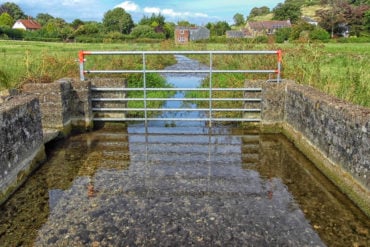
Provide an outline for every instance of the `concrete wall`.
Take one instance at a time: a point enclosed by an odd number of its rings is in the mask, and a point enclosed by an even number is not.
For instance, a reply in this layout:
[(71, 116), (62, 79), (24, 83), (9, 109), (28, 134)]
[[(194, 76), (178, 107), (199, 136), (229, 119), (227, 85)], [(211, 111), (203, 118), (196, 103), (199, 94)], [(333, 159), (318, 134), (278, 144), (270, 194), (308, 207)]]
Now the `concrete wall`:
[(46, 83), (39, 83), (25, 84), (22, 89), (23, 93), (36, 95), (39, 98), (42, 116), (42, 124), (44, 129), (50, 129), (59, 131), (60, 136), (66, 136), (71, 132), (72, 128), (77, 129), (88, 129), (93, 127), (92, 118), (90, 92), (91, 82), (81, 82), (73, 80), (74, 79), (64, 78), (52, 83), (44, 84)]
[(22, 95), (20, 96), (13, 96), (9, 97), (0, 104), (0, 204), (23, 183), (26, 178), (40, 163), (44, 161), (45, 157), (41, 120), (41, 116), (39, 108), (39, 102), (37, 98), (33, 96), (28, 96)]
[[(127, 80), (120, 78), (99, 78), (95, 79), (92, 79), (91, 82), (92, 87), (103, 88), (116, 88), (121, 89), (127, 87)], [(99, 92), (95, 91), (91, 91), (92, 98), (104, 98), (119, 99), (126, 98), (126, 91), (101, 91)], [(91, 103), (93, 108), (127, 108), (127, 101), (99, 102), (95, 101)], [(125, 118), (127, 112), (121, 111), (106, 111), (104, 112), (93, 112), (93, 116), (96, 118)]]
[(291, 135), (291, 138), (304, 153), (309, 156), (322, 171), (370, 216), (370, 109), (346, 103), (335, 98), (319, 92), (314, 88), (288, 83), (286, 87), (286, 94), (284, 127), (286, 135)]
[(339, 100), (319, 92), (309, 87), (305, 87), (293, 84), (288, 84), (287, 91), (285, 121), (298, 131), (308, 138), (312, 143), (334, 162), (341, 165), (366, 187), (370, 190), (370, 109), (345, 103)]
[(320, 92), (313, 88), (288, 82), (278, 84), (262, 82), (247, 82), (246, 86), (262, 85), (263, 90), (262, 97), (262, 121), (261, 130), (268, 132), (282, 132), (294, 142), (296, 146), (316, 164), (320, 170), (369, 215), (370, 215), (370, 109), (363, 107), (352, 105)]

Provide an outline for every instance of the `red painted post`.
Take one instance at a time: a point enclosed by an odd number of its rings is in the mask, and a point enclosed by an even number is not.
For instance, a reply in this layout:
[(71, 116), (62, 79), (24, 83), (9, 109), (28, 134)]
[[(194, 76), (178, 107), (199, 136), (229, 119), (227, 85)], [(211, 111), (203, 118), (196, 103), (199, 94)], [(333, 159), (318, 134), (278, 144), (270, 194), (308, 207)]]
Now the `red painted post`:
[(281, 77), (281, 72), (282, 56), (282, 50), (278, 50), (277, 52), (278, 58), (278, 62), (277, 77), (277, 82), (280, 83)]
[(84, 54), (85, 54), (84, 51), (80, 51), (79, 53), (79, 57), (80, 71), (80, 80), (83, 81), (85, 80), (84, 75), (84, 61), (85, 63)]

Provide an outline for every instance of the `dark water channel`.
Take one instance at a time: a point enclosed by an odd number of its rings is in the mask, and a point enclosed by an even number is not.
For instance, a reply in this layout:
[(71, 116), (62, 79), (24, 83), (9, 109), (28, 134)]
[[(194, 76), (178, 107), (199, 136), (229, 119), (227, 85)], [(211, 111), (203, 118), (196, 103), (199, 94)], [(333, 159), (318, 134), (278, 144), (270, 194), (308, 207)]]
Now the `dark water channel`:
[(369, 232), (370, 220), (340, 192), (282, 135), (262, 135), (231, 127), (206, 128), (204, 124), (165, 127), (159, 123), (153, 123), (147, 129), (140, 125), (118, 126), (100, 129), (90, 133), (73, 136), (67, 140), (48, 145), (48, 161), (18, 191), (13, 197), (0, 208), (0, 246), (223, 246), (370, 246)]

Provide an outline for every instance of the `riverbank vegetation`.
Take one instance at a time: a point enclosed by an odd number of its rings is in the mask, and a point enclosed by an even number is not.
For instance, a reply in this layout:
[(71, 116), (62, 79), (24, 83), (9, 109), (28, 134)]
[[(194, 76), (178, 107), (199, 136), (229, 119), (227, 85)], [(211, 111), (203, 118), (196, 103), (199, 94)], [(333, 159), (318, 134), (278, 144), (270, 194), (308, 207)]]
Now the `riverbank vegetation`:
[[(283, 49), (283, 78), (293, 80), (300, 84), (304, 84), (315, 87), (324, 92), (353, 103), (370, 107), (370, 75), (369, 71), (370, 65), (370, 43), (346, 43), (276, 44), (200, 44), (194, 43), (187, 46), (176, 46), (168, 41), (159, 43), (113, 44), (50, 43), (40, 42), (0, 41), (0, 78), (1, 88), (16, 88), (27, 82), (49, 82), (64, 77), (79, 77), (79, 71), (77, 59), (79, 50), (272, 50)], [(95, 65), (90, 63), (90, 69), (124, 69), (133, 61), (126, 61), (121, 57), (112, 58), (87, 56), (88, 63), (94, 61)], [(246, 60), (238, 56), (222, 59), (215, 59), (214, 66), (231, 66), (239, 64), (246, 65)], [(152, 57), (149, 61), (151, 68), (162, 68), (175, 62), (172, 56), (166, 56), (161, 58)], [(264, 60), (252, 59), (254, 66), (271, 66), (270, 61), (267, 65)], [(214, 79), (215, 83), (227, 84), (229, 79), (224, 78)], [(260, 79), (253, 75), (249, 77), (245, 79)], [(252, 67), (252, 62), (243, 68)], [(207, 64), (209, 58), (204, 58)], [(234, 77), (229, 81), (235, 81)], [(272, 61), (276, 61), (273, 56)]]

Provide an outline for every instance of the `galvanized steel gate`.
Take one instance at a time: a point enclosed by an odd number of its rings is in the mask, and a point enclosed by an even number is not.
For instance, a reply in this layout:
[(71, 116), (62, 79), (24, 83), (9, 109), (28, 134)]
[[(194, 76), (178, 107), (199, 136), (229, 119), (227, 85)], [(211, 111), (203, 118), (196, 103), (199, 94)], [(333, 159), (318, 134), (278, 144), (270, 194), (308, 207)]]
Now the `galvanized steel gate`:
[[(147, 127), (148, 121), (207, 121), (210, 127), (213, 122), (258, 122), (262, 120), (260, 116), (261, 110), (260, 104), (262, 100), (261, 96), (262, 88), (246, 88), (242, 87), (238, 88), (213, 88), (212, 75), (216, 73), (254, 73), (275, 74), (276, 78), (272, 80), (280, 83), (281, 77), (281, 70), (282, 54), (280, 50), (275, 51), (82, 51), (79, 53), (80, 71), (80, 78), (83, 82), (86, 74), (120, 74), (139, 73), (143, 75), (143, 87), (139, 88), (119, 87), (112, 87), (108, 88), (98, 87), (93, 87), (91, 91), (100, 93), (109, 92), (122, 92), (125, 96), (118, 98), (106, 97), (92, 98), (92, 102), (116, 102), (143, 101), (143, 108), (136, 108), (124, 107), (112, 107), (108, 108), (102, 107), (93, 107), (93, 112), (97, 113), (102, 112), (129, 113), (131, 111), (143, 111), (142, 117), (127, 117), (126, 113), (123, 117), (94, 117), (93, 121), (143, 121)], [(213, 55), (271, 55), (273, 54), (277, 55), (277, 66), (275, 69), (263, 70), (250, 70), (246, 69), (230, 70), (218, 70), (213, 68)], [(162, 74), (169, 73), (207, 73), (209, 80), (208, 88), (153, 88), (147, 87), (147, 73), (158, 73)], [(147, 69), (147, 55), (209, 55), (209, 65), (208, 69), (186, 70), (159, 70)], [(91, 55), (117, 55), (121, 56), (134, 55), (138, 55), (142, 57), (142, 69), (138, 70), (127, 69), (117, 70), (87, 70), (85, 67), (86, 57)], [(149, 98), (147, 93), (153, 91), (189, 91), (208, 92), (208, 98), (190, 98), (186, 97), (182, 98)], [(173, 101), (208, 102), (208, 108), (149, 108), (147, 103), (151, 101)], [(151, 112), (170, 112), (189, 111), (206, 112), (205, 116), (194, 118), (183, 117), (169, 118), (148, 115), (149, 110)], [(212, 97), (214, 92), (228, 92), (226, 91), (243, 92), (244, 97), (236, 98), (228, 98)], [(222, 101), (240, 102), (240, 107), (226, 108), (216, 108), (214, 103)], [(242, 117), (215, 117), (215, 112), (237, 112), (242, 113)], [(131, 91), (143, 91), (143, 98), (131, 98), (126, 95)], [(247, 98), (244, 96), (257, 93), (258, 97)], [(259, 116), (255, 117), (257, 113)]]

